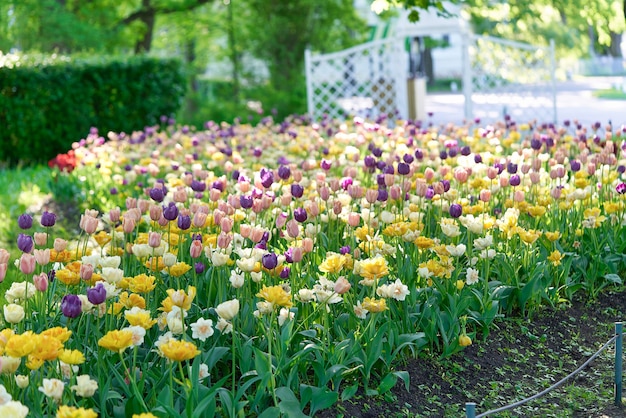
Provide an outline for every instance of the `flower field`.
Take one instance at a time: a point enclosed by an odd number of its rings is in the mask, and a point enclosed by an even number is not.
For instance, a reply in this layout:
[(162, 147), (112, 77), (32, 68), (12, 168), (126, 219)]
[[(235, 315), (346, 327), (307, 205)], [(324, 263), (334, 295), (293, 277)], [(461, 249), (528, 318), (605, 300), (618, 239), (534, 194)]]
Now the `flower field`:
[(625, 130), (613, 130), (612, 126), (519, 125), (509, 119), (488, 127), (475, 120), (465, 126), (432, 127), (404, 121), (391, 125), (362, 120), (312, 122), (295, 116), (281, 123), (266, 119), (256, 126), (208, 123), (202, 132), (162, 120), (162, 124), (129, 134), (92, 132), (51, 163), (57, 187), (83, 190), (85, 206), (75, 236), (66, 240), (54, 234), (62, 213), (22, 214), (15, 222), (20, 231), (14, 253), (0, 249), (0, 278), (7, 282), (0, 345), (0, 416), (116, 417), (311, 416), (362, 391), (368, 395), (384, 394), (397, 384), (409, 385), (409, 374), (401, 368), (401, 360), (419, 355), (448, 356), (488, 336), (495, 320), (503, 315), (531, 315), (541, 306), (566, 304), (577, 293), (594, 300), (605, 287), (621, 284), (625, 268)]

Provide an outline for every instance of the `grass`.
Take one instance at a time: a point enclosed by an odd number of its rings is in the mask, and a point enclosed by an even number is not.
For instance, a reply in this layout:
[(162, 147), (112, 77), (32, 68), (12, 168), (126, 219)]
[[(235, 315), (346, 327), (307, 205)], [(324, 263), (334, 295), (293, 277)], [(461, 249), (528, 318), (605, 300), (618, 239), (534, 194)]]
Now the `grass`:
[(594, 97), (603, 99), (618, 100), (626, 100), (626, 93), (619, 89), (612, 88), (608, 89), (598, 90), (593, 92)]
[(50, 176), (50, 168), (43, 166), (30, 167), (6, 168), (0, 170), (3, 186), (0, 190), (0, 248), (5, 248), (11, 252), (17, 248), (15, 241), (19, 232), (16, 226), (19, 215), (26, 213), (40, 213), (42, 206), (50, 196), (49, 186)]

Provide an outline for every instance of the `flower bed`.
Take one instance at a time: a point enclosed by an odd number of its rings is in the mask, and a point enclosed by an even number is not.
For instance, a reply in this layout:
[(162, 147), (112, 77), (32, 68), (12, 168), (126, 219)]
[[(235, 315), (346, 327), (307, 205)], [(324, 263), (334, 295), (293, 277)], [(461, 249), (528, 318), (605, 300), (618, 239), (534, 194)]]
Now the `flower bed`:
[(68, 241), (55, 237), (56, 215), (48, 212), (20, 217), (19, 255), (0, 250), (0, 277), (11, 281), (4, 308), (5, 329), (0, 332), (2, 417), (10, 411), (67, 416), (242, 416), (312, 415), (363, 388), (366, 394), (383, 394), (400, 381), (408, 386), (409, 375), (398, 368), (400, 359), (421, 354), (450, 356), (479, 337), (486, 338), (495, 319), (504, 314), (531, 314), (542, 304), (564, 304), (579, 290), (593, 298), (608, 285), (620, 283), (624, 268), (624, 174), (622, 134), (605, 127), (515, 125), (510, 119), (490, 127), (473, 124), (435, 128), (402, 122), (391, 128), (357, 119), (340, 124), (323, 121), (317, 125), (296, 117), (279, 124), (267, 119), (256, 127), (208, 123), (202, 132), (167, 125), (129, 134), (108, 133), (106, 142), (95, 129), (72, 150), (73, 164), (55, 177), (80, 184), (91, 207), (80, 218), (80, 234)]

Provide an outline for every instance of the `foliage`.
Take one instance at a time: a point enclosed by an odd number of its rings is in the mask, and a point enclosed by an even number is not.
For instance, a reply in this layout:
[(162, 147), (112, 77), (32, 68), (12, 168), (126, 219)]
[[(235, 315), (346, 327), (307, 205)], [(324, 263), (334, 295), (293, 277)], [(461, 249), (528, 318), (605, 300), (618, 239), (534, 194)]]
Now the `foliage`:
[(131, 132), (136, 129), (138, 120), (155, 121), (163, 115), (172, 115), (178, 110), (184, 93), (184, 83), (179, 61), (146, 57), (122, 58), (105, 58), (85, 60), (48, 57), (29, 57), (22, 62), (19, 56), (3, 56), (5, 63), (0, 69), (1, 88), (0, 93), (0, 122), (4, 128), (0, 133), (0, 159), (14, 164), (20, 161), (28, 163), (46, 162), (58, 153), (66, 151), (77, 138), (84, 137), (91, 127), (100, 126), (104, 129)]
[[(360, 392), (372, 397), (387, 394), (395, 384), (411, 385), (401, 360), (418, 354), (448, 357), (489, 334), (497, 318), (517, 313), (530, 318), (544, 306), (560, 306), (579, 294), (594, 299), (606, 288), (621, 284), (626, 270), (622, 133), (591, 127), (597, 136), (588, 141), (581, 128), (517, 125), (509, 121), (483, 128), (472, 124), (440, 128), (405, 122), (387, 126), (359, 119), (311, 124), (306, 118), (292, 117), (279, 124), (266, 117), (257, 125), (208, 122), (201, 131), (168, 122), (126, 135), (111, 133), (107, 142), (95, 130), (75, 148), (76, 168), (70, 172), (55, 172), (54, 193), (61, 198), (79, 189), (89, 208), (80, 216), (80, 233), (63, 242), (43, 214), (19, 219), (18, 253), (0, 252), (0, 273), (11, 286), (5, 294), (2, 382), (13, 398), (26, 402), (34, 414), (54, 413), (59, 404), (92, 408), (102, 416), (126, 416), (149, 411), (158, 416), (310, 416)], [(48, 353), (45, 332), (58, 326), (72, 331), (61, 343), (65, 360), (77, 359), (78, 370), (59, 363), (60, 350)], [(75, 380), (87, 374), (96, 393), (76, 398)], [(45, 388), (48, 378), (57, 378), (58, 395)]]

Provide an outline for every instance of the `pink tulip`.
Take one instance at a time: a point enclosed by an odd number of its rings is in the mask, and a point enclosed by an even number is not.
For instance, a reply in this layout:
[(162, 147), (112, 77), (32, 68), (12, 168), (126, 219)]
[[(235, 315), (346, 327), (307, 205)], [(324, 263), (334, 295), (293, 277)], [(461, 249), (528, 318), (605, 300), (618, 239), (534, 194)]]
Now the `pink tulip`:
[(0, 249), (0, 264), (7, 264), (8, 262), (10, 257), (10, 253), (5, 249)]
[(19, 262), (21, 272), (27, 275), (31, 274), (35, 271), (36, 261), (35, 256), (31, 254), (25, 253), (21, 256), (20, 260), (20, 264)]
[(43, 272), (39, 274), (34, 276), (33, 279), (34, 285), (37, 291), (44, 292), (47, 290), (48, 286), (48, 278), (47, 274)]
[(79, 275), (82, 280), (87, 281), (91, 280), (94, 270), (94, 266), (90, 264), (81, 264)]
[(193, 240), (190, 247), (190, 254), (192, 258), (197, 258), (202, 254), (203, 248), (202, 242), (198, 240)]
[(0, 263), (0, 282), (1, 282), (5, 279), (7, 271), (8, 265), (9, 264), (4, 263)]
[(67, 246), (67, 241), (63, 239), (59, 238), (56, 238), (54, 242), (53, 247), (57, 253), (64, 251)]
[(38, 232), (34, 233), (34, 240), (36, 245), (38, 246), (42, 246), (46, 245), (48, 236), (47, 233), (43, 232)]
[(50, 262), (50, 249), (48, 248), (44, 250), (40, 250), (36, 249), (34, 250), (34, 254), (37, 264), (44, 266)]

